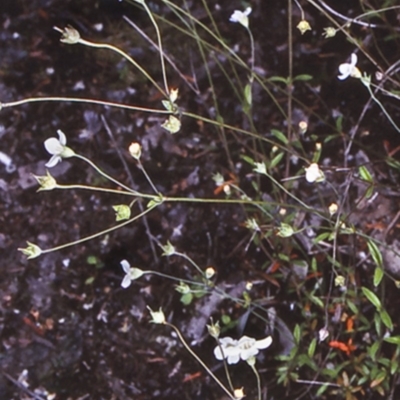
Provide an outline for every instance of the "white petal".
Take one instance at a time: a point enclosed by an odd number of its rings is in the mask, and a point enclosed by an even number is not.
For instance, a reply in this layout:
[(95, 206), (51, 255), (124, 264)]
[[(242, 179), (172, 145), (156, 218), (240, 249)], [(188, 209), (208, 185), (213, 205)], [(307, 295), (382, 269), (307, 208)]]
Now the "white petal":
[(227, 359), (228, 364), (236, 364), (240, 359), (240, 358), (239, 354), (233, 354), (235, 355), (230, 355)]
[(255, 347), (253, 345), (253, 347), (246, 349), (242, 350), (240, 354), (240, 356), (242, 360), (246, 360), (258, 354), (259, 352), (259, 350)]
[(64, 147), (60, 142), (60, 141), (55, 138), (48, 138), (44, 143), (44, 145), (48, 153), (52, 155), (56, 155), (62, 153), (63, 149), (64, 151)]
[(62, 160), (60, 156), (55, 154), (50, 159), (45, 165), (46, 167), (51, 168), (55, 166), (57, 164)]
[(356, 66), (358, 59), (357, 55), (354, 53), (352, 53), (351, 56), (351, 66), (354, 67)]
[(353, 67), (349, 64), (342, 64), (340, 65), (339, 66), (339, 72), (342, 74), (337, 77), (341, 80), (347, 79), (351, 74)]
[(219, 346), (218, 346), (214, 348), (214, 356), (215, 356), (217, 360), (222, 360), (224, 358), (222, 354), (221, 350)]
[(122, 287), (125, 288), (129, 287), (131, 283), (131, 279), (130, 279), (129, 275), (125, 275), (125, 276), (121, 284)]
[(57, 130), (57, 133), (59, 137), (59, 141), (61, 145), (65, 146), (67, 142), (66, 137), (66, 136), (61, 130)]
[(130, 265), (128, 261), (124, 259), (120, 262), (121, 266), (126, 274), (128, 274), (130, 270)]
[(223, 347), (227, 345), (236, 346), (238, 342), (234, 339), (230, 337), (224, 337), (219, 339), (220, 343)]
[(317, 163), (312, 163), (309, 167), (305, 169), (306, 171), (306, 176), (305, 174), (306, 179), (309, 183), (313, 183), (314, 182), (319, 178), (321, 177), (321, 172)]
[(247, 7), (243, 14), (246, 16), (250, 15), (251, 11), (252, 13), (252, 9), (251, 7)]
[(256, 347), (259, 349), (263, 349), (267, 348), (271, 345), (272, 341), (272, 337), (270, 336), (269, 336), (264, 339), (256, 341)]
[(231, 22), (239, 22), (242, 17), (243, 19), (244, 13), (242, 11), (236, 10), (235, 10), (231, 16), (230, 19)]
[(247, 336), (242, 336), (244, 337), (241, 337), (238, 343), (238, 346), (243, 348), (244, 347), (250, 347), (254, 345), (255, 345), (256, 341), (254, 338), (251, 338)]

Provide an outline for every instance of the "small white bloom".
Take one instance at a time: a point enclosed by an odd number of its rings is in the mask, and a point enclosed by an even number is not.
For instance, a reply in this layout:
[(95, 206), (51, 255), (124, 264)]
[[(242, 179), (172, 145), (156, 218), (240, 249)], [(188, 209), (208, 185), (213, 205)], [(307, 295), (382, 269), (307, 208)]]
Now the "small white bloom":
[(329, 207), (328, 208), (330, 215), (333, 216), (338, 210), (338, 205), (335, 203), (331, 203)]
[(320, 329), (318, 333), (319, 337), (319, 342), (323, 342), (329, 335), (329, 332), (327, 328), (325, 327), (324, 327)]
[(211, 279), (215, 274), (216, 272), (214, 268), (212, 267), (207, 267), (205, 271), (205, 275), (207, 279)]
[(74, 156), (75, 154), (73, 150), (66, 146), (67, 141), (64, 133), (60, 130), (56, 131), (60, 139), (50, 138), (45, 141), (44, 145), (48, 153), (52, 155), (50, 159), (45, 165), (49, 168), (53, 167), (64, 158), (68, 158)]
[(214, 355), (218, 360), (227, 359), (228, 364), (235, 364), (241, 359), (245, 361), (252, 357), (256, 356), (259, 352), (260, 349), (264, 349), (270, 346), (272, 342), (272, 338), (273, 337), (269, 336), (261, 340), (254, 339), (247, 336), (243, 336), (240, 340), (236, 340), (229, 337), (225, 337), (220, 339), (220, 346), (217, 346), (214, 350)]
[(129, 152), (132, 157), (137, 160), (139, 160), (141, 156), (141, 152), (142, 148), (140, 144), (136, 142), (134, 142), (130, 144), (129, 148)]
[(246, 28), (248, 28), (249, 24), (248, 16), (249, 16), (252, 10), (251, 7), (247, 7), (245, 11), (244, 12), (237, 10), (234, 11), (230, 18), (230, 21), (235, 23), (239, 23)]
[(235, 388), (233, 395), (234, 393), (234, 396), (235, 400), (240, 400), (244, 398), (245, 397), (243, 387), (242, 388), (236, 389)]
[(141, 277), (144, 273), (141, 269), (137, 268), (131, 267), (128, 261), (126, 260), (122, 260), (120, 264), (126, 274), (121, 284), (122, 287), (125, 288), (129, 287), (132, 281), (137, 279)]
[(317, 163), (312, 163), (309, 167), (305, 168), (306, 173), (305, 176), (307, 181), (311, 183), (317, 182), (321, 182), (325, 180), (325, 176), (323, 172), (324, 171), (321, 171)]
[(349, 63), (344, 63), (339, 65), (339, 70), (340, 74), (337, 79), (343, 80), (349, 78), (347, 77), (361, 78), (362, 75), (360, 71), (356, 66), (358, 59), (356, 54), (352, 52), (351, 57), (351, 62)]

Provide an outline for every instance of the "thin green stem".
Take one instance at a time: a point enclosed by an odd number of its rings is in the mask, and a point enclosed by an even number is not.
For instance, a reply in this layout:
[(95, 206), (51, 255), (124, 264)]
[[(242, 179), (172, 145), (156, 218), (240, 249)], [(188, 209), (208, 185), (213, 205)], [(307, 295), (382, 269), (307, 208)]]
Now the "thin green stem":
[(74, 157), (78, 158), (84, 161), (90, 165), (92, 167), (101, 175), (112, 182), (121, 187), (127, 191), (130, 192), (135, 195), (138, 195), (138, 192), (130, 188), (112, 177), (104, 172), (98, 167), (92, 161), (85, 157), (81, 155), (75, 153)]
[(217, 377), (208, 367), (201, 359), (191, 348), (186, 342), (178, 328), (172, 324), (167, 322), (164, 324), (172, 328), (176, 333), (179, 339), (185, 348), (196, 360), (206, 371), (208, 375), (212, 377), (216, 383), (220, 386), (230, 399), (235, 400), (235, 396), (230, 393), (230, 392)]
[(191, 263), (197, 270), (201, 275), (201, 276), (205, 277), (205, 274), (201, 269), (190, 257), (183, 253), (178, 252), (174, 252), (173, 255), (179, 256), (185, 259)]
[(234, 389), (230, 375), (228, 367), (224, 353), (223, 349), (220, 342), (219, 338), (216, 338), (216, 339), (218, 346), (219, 349), (222, 355), (224, 368), (227, 380), (228, 380), (229, 386), (233, 393), (234, 391)]
[(364, 83), (364, 85), (367, 89), (368, 90), (371, 97), (378, 105), (381, 109), (389, 121), (396, 130), (398, 132), (400, 132), (400, 129), (393, 120), (383, 105), (376, 97), (371, 89), (370, 85), (366, 83)]
[(256, 377), (257, 381), (258, 396), (258, 400), (261, 400), (261, 382), (259, 374), (254, 364), (249, 364), (253, 371)]
[(140, 160), (138, 160), (138, 164), (140, 169), (144, 175), (146, 179), (155, 193), (158, 194), (159, 192), (155, 186), (151, 179)]
[(142, 4), (146, 11), (155, 29), (157, 37), (159, 51), (160, 57), (161, 66), (165, 91), (167, 94), (169, 99), (169, 90), (165, 65), (164, 56), (160, 31), (157, 23), (150, 9), (145, 1)]
[(126, 195), (131, 197), (134, 196), (142, 197), (146, 196), (138, 192), (136, 193), (121, 190), (99, 187), (83, 185), (75, 184), (71, 185), (67, 185), (57, 184), (55, 188), (56, 189), (67, 190), (72, 189), (91, 190), (89, 191), (104, 192), (114, 194)]
[(104, 235), (121, 228), (139, 219), (148, 213), (158, 205), (154, 205), (132, 218), (122, 223), (112, 227), (80, 239), (61, 245), (48, 249), (42, 250), (42, 254), (48, 253), (56, 251), (82, 243)]
[(170, 111), (165, 110), (161, 109), (153, 109), (144, 107), (134, 106), (118, 103), (86, 98), (65, 97), (51, 96), (47, 96), (45, 97), (32, 97), (23, 99), (16, 101), (4, 103), (0, 103), (0, 111), (4, 108), (9, 108), (30, 103), (41, 102), (70, 102), (92, 104), (107, 106), (124, 109), (144, 112), (151, 113), (166, 114), (170, 114)]
[(165, 92), (142, 66), (141, 66), (131, 57), (126, 53), (117, 47), (104, 43), (96, 43), (88, 41), (84, 39), (81, 39), (77, 42), (85, 46), (101, 49), (108, 49), (113, 51), (117, 53), (127, 60), (141, 72), (154, 86), (160, 93), (167, 98), (169, 98), (168, 93), (168, 88)]

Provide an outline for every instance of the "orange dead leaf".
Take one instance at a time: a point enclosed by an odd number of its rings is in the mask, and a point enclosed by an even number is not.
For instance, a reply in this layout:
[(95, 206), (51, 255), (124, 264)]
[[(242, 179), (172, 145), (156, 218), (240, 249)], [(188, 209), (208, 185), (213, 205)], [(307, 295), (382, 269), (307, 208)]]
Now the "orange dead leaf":
[(355, 316), (351, 316), (353, 317), (349, 317), (346, 321), (346, 330), (347, 332), (351, 332), (355, 329), (353, 329), (354, 325), (354, 320)]
[(347, 355), (349, 356), (351, 352), (353, 352), (356, 348), (357, 347), (352, 344), (352, 339), (349, 339), (347, 343), (347, 344), (343, 342), (339, 341), (330, 341), (328, 345), (332, 348), (336, 348), (342, 351)]

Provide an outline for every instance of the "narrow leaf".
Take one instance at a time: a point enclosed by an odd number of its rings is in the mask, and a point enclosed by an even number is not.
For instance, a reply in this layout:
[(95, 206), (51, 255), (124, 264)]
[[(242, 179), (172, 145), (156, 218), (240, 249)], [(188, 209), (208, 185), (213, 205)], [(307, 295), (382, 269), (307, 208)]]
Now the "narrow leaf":
[(363, 293), (372, 304), (379, 310), (382, 308), (381, 303), (379, 299), (372, 291), (365, 287), (362, 287), (361, 289)]
[(370, 253), (375, 263), (379, 268), (383, 269), (383, 260), (382, 255), (380, 251), (375, 242), (369, 239), (367, 242), (367, 245)]

